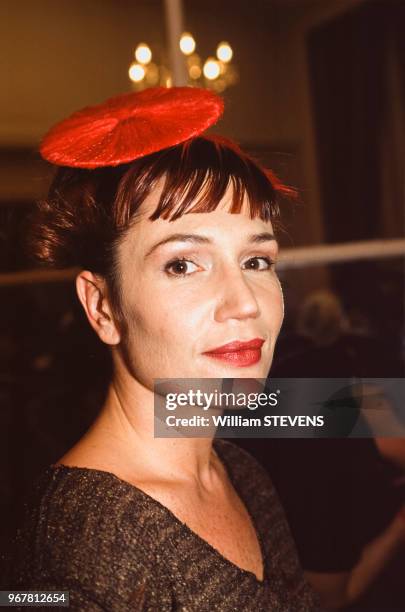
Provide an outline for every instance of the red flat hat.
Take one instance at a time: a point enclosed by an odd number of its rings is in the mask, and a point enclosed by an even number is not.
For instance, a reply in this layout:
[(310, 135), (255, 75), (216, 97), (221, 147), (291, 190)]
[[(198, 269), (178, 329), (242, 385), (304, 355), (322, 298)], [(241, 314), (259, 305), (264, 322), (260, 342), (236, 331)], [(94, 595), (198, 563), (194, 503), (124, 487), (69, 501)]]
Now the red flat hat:
[(40, 146), (40, 152), (43, 158), (54, 164), (80, 168), (93, 168), (123, 164), (168, 147), (176, 145), (200, 134), (216, 122), (223, 112), (223, 99), (206, 89), (189, 87), (175, 87), (171, 88), (157, 87), (146, 89), (138, 93), (129, 93), (114, 97), (99, 105), (84, 108), (54, 126), (45, 136)]

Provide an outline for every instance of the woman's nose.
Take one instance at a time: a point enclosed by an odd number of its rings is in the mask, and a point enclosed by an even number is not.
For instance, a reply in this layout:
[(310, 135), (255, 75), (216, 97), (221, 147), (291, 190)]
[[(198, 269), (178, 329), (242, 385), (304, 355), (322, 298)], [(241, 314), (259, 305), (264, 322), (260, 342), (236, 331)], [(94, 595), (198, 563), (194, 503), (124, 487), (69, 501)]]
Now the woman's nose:
[(245, 277), (242, 270), (239, 270), (235, 273), (229, 273), (221, 275), (219, 297), (215, 313), (215, 321), (222, 322), (230, 318), (238, 319), (255, 318), (260, 314), (259, 305), (254, 291)]

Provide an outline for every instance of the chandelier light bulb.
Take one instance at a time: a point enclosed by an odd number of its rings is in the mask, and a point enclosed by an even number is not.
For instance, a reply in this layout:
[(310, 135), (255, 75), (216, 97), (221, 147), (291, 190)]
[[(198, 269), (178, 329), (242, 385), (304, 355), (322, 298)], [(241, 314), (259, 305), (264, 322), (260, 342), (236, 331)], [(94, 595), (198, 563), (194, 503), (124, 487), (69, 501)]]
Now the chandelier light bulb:
[(129, 76), (132, 81), (137, 83), (141, 81), (142, 81), (145, 76), (145, 70), (142, 65), (134, 62), (130, 67), (129, 70)]
[(219, 76), (220, 72), (220, 66), (218, 62), (215, 58), (210, 57), (206, 61), (203, 68), (203, 72), (205, 77), (210, 80), (214, 80)]
[(183, 54), (188, 55), (192, 54), (194, 51), (196, 47), (196, 45), (195, 41), (193, 37), (190, 33), (186, 32), (184, 33), (183, 33), (180, 39), (179, 45), (181, 50)]
[(217, 57), (220, 61), (225, 62), (225, 63), (230, 62), (233, 56), (233, 51), (231, 47), (227, 42), (223, 41), (218, 45), (216, 53)]
[(135, 51), (135, 57), (137, 61), (141, 64), (147, 64), (151, 61), (152, 57), (152, 53), (150, 48), (149, 47), (149, 46), (144, 43), (140, 43), (137, 47)]

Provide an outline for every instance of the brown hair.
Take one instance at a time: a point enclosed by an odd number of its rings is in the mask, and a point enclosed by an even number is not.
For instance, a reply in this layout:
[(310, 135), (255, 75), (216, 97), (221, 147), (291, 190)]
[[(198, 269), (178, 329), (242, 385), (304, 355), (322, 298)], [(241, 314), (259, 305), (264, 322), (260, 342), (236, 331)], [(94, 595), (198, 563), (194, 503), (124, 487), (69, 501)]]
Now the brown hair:
[(233, 188), (232, 214), (240, 212), (246, 192), (251, 216), (273, 221), (279, 216), (278, 194), (292, 195), (293, 191), (280, 183), (272, 172), (262, 167), (230, 140), (212, 136), (199, 136), (178, 145), (116, 167), (106, 167), (92, 170), (63, 167), (59, 168), (52, 183), (47, 200), (39, 201), (31, 226), (29, 241), (31, 252), (39, 263), (59, 268), (75, 266), (90, 270), (106, 279), (114, 311), (118, 318), (122, 318), (121, 300), (116, 252), (117, 243), (130, 228), (135, 220), (141, 204), (163, 176), (165, 181), (159, 202), (150, 219), (162, 218), (173, 220), (189, 212), (209, 212), (214, 211), (231, 181)]

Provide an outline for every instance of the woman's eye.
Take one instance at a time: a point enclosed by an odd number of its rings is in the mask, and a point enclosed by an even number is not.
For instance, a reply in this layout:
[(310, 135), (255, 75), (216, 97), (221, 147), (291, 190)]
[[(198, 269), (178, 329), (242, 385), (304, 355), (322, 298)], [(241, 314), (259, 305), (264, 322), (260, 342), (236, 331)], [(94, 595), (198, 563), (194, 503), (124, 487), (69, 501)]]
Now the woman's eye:
[(178, 259), (168, 263), (165, 267), (165, 271), (169, 274), (173, 276), (184, 276), (190, 274), (194, 272), (198, 269), (198, 266), (191, 261), (184, 259)]
[(253, 257), (246, 261), (243, 265), (244, 269), (262, 271), (266, 270), (270, 270), (276, 263), (267, 257)]

